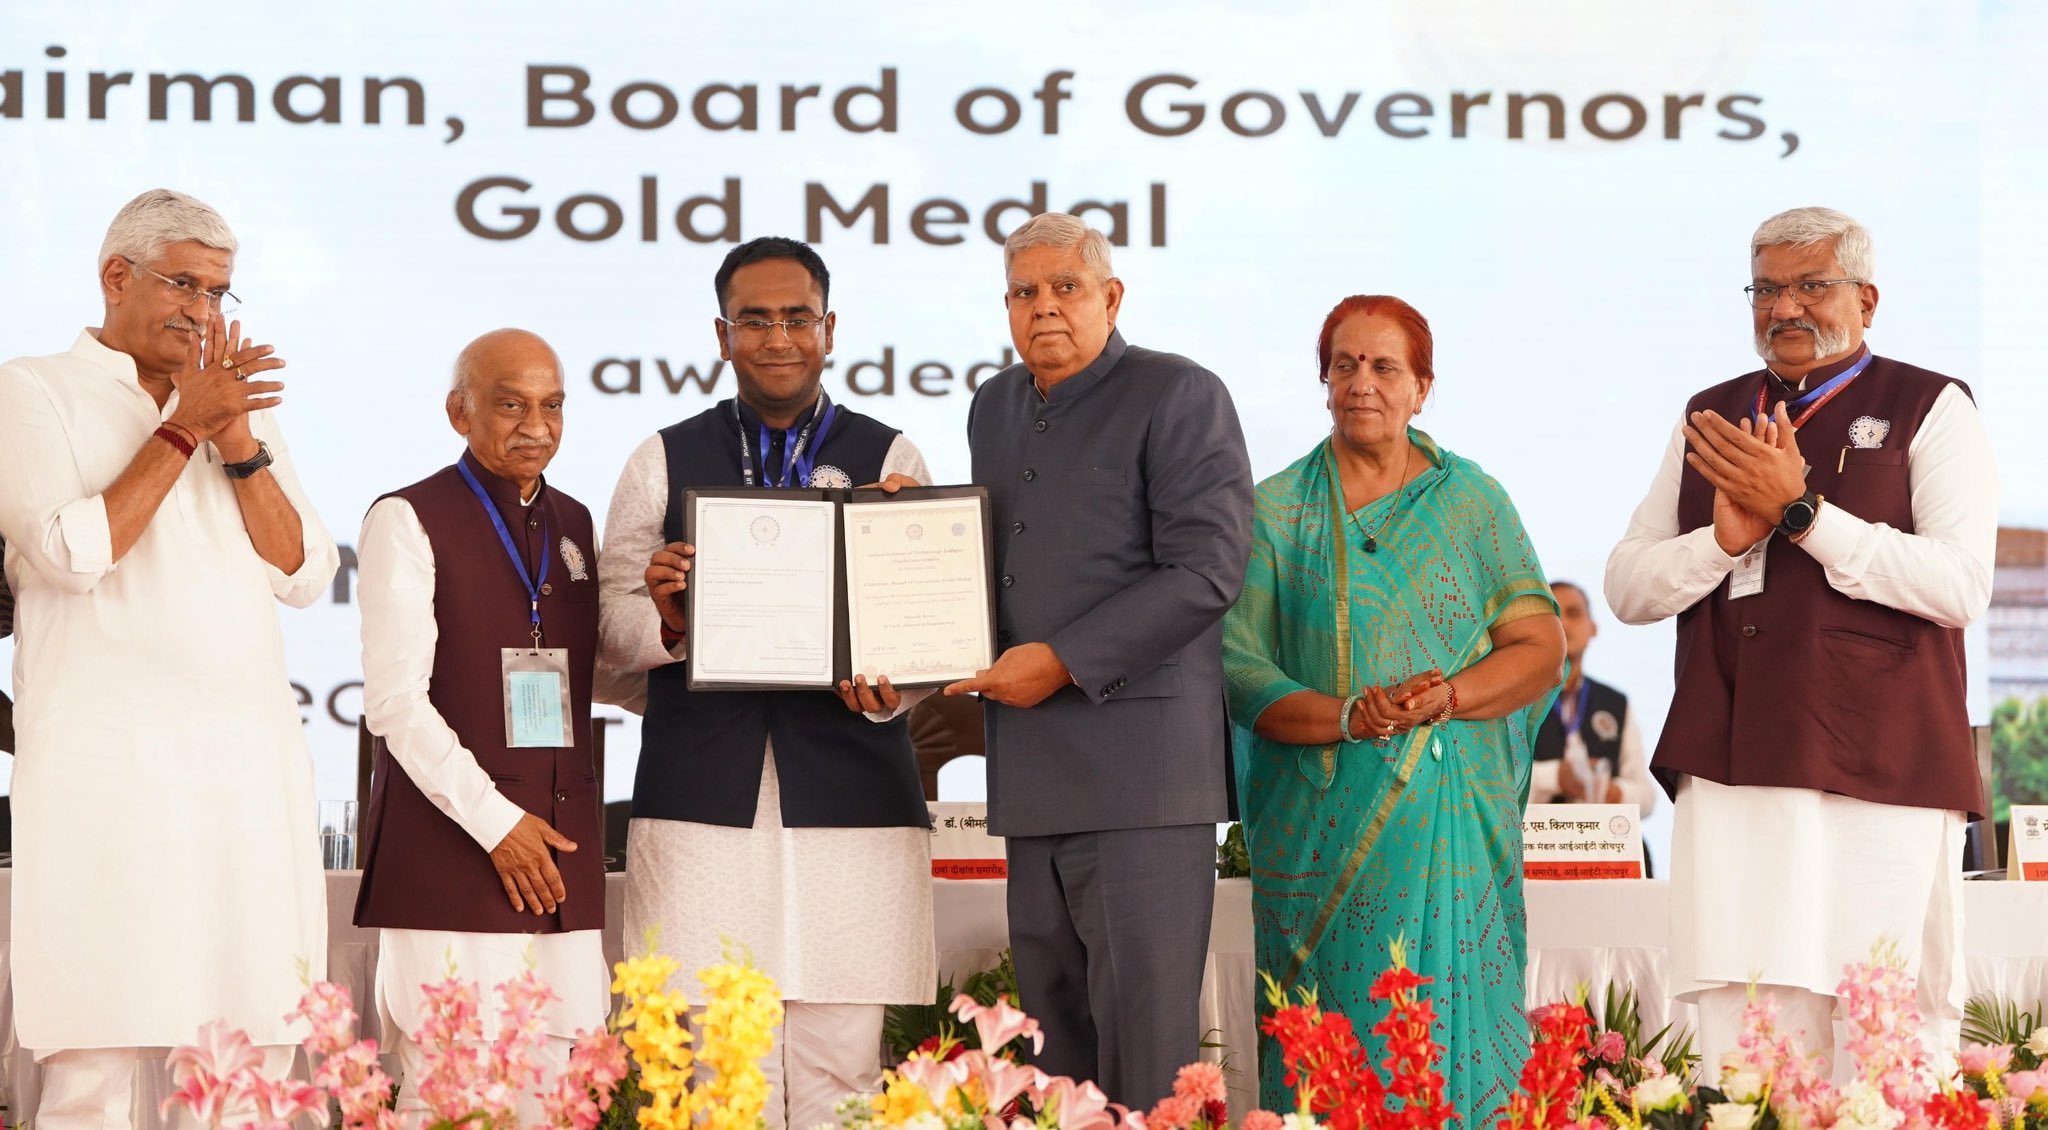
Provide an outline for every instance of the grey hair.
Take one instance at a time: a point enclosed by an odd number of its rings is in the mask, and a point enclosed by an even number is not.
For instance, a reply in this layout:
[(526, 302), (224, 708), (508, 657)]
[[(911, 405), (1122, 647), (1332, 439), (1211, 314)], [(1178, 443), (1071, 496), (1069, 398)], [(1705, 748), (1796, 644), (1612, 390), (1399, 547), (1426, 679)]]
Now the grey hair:
[(238, 242), (222, 216), (210, 206), (186, 194), (160, 188), (146, 191), (126, 204), (111, 222), (99, 253), (98, 265), (103, 267), (110, 258), (119, 257), (140, 265), (156, 261), (170, 244), (191, 240), (232, 255), (238, 250)]
[(1801, 207), (1782, 212), (1764, 221), (1756, 230), (1751, 241), (1751, 258), (1763, 247), (1776, 245), (1811, 246), (1832, 240), (1838, 265), (1848, 277), (1867, 282), (1872, 281), (1874, 274), (1874, 249), (1869, 231), (1853, 218), (1842, 212), (1824, 207)]
[(1112, 277), (1110, 245), (1106, 236), (1071, 214), (1056, 212), (1046, 212), (1030, 218), (1008, 237), (1004, 245), (1004, 269), (1007, 274), (1016, 255), (1025, 250), (1039, 247), (1078, 248), (1084, 263), (1104, 281)]

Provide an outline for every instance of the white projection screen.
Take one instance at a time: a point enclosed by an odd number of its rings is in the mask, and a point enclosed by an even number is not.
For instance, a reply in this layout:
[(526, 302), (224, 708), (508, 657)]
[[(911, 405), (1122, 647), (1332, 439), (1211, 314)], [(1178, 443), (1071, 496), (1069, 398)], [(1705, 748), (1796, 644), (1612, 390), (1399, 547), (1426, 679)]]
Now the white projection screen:
[[(461, 449), (441, 410), (453, 355), (483, 330), (532, 328), (559, 349), (571, 389), (564, 442), (549, 478), (602, 515), (626, 455), (649, 433), (733, 394), (734, 378), (716, 362), (712, 272), (734, 241), (777, 233), (811, 240), (830, 264), (839, 330), (827, 390), (912, 436), (944, 483), (968, 478), (964, 423), (973, 386), (1009, 359), (998, 239), (1036, 208), (1076, 208), (1115, 236), (1128, 340), (1193, 356), (1229, 383), (1261, 477), (1283, 467), (1327, 431), (1312, 353), (1321, 318), (1345, 294), (1396, 293), (1432, 319), (1439, 382), (1419, 425), (1496, 475), (1511, 493), (1550, 573), (1593, 589), (1688, 394), (1756, 366), (1744, 298), (1748, 234), (1765, 215), (1804, 203), (1844, 208), (1875, 233), (1881, 295), (1874, 349), (1969, 381), (1997, 442), (2007, 524), (2048, 524), (2048, 385), (2040, 371), (2048, 141), (2048, 12), (2027, 0), (1790, 5), (1748, 0), (1367, 0), (1338, 4), (1156, 0), (1033, 8), (964, 4), (451, 3), (432, 0), (183, 5), (76, 0), (0, 9), (0, 353), (57, 353), (100, 314), (93, 259), (109, 218), (135, 193), (160, 184), (191, 192), (222, 210), (244, 244), (234, 274), (246, 328), (290, 361), (281, 424), (325, 523), (348, 546), (371, 500), (447, 464)], [(353, 796), (360, 670), (352, 572), (346, 566), (325, 603), (281, 616), (323, 797)], [(1595, 601), (1602, 627), (1587, 668), (1630, 693), (1653, 743), (1670, 693), (1670, 627), (1624, 628)], [(630, 718), (610, 730), (606, 796), (629, 796), (638, 740)]]

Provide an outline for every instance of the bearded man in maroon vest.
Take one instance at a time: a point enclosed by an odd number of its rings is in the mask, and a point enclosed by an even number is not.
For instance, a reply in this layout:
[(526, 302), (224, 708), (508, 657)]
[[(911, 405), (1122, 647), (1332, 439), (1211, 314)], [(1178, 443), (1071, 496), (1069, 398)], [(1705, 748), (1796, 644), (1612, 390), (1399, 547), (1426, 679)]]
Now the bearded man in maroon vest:
[[(604, 897), (599, 827), (600, 793), (591, 748), (591, 703), (597, 635), (596, 543), (588, 510), (542, 478), (561, 437), (564, 383), (555, 351), (531, 332), (501, 329), (477, 339), (460, 354), (446, 412), (469, 446), (457, 463), (378, 500), (367, 514), (358, 546), (366, 721), (378, 740), (356, 925), (381, 929), (376, 999), (404, 1070), (397, 1111), (411, 1124), (424, 1109), (416, 1092), (422, 1052), (412, 1038), (427, 1014), (420, 986), (456, 975), (476, 982), (486, 1036), (496, 1038), (496, 986), (534, 966), (558, 998), (547, 1008), (542, 1087), (551, 1089), (578, 1030), (603, 1026), (610, 1001), (601, 944)], [(532, 1092), (520, 1096), (522, 1124), (545, 1122)]]
[(1747, 981), (1778, 997), (1781, 1031), (1805, 1031), (1804, 1046), (1832, 1058), (1835, 991), (1846, 963), (1866, 959), (1880, 938), (1893, 942), (1917, 981), (1929, 1048), (1954, 1052), (1961, 1020), (1961, 852), (1965, 815), (1985, 811), (1966, 712), (1962, 628), (1986, 610), (1991, 589), (1998, 489), (1991, 447), (1968, 388), (1956, 379), (1871, 353), (1862, 340), (1878, 305), (1869, 232), (1832, 209), (1800, 208), (1767, 219), (1750, 241), (1755, 348), (1768, 365), (1693, 396), (1649, 492), (1607, 565), (1605, 592), (1617, 617), (1631, 625), (1678, 617), (1675, 694), (1653, 762), (1677, 795), (1671, 896), (1674, 992), (1699, 1005), (1701, 1049), (1710, 1081), (1738, 1040)]

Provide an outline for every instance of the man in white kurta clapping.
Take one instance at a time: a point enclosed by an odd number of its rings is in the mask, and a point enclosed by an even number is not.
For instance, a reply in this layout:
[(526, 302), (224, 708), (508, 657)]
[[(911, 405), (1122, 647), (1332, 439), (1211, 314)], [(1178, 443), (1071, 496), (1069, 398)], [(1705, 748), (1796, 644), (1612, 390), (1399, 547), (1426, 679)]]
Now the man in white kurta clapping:
[(276, 602), (304, 608), (324, 592), (338, 566), (336, 548), (298, 483), (276, 419), (284, 360), (243, 336), (231, 283), (238, 241), (215, 210), (183, 194), (155, 189), (132, 200), (114, 219), (97, 258), (105, 321), (80, 333), (67, 352), (0, 364), (0, 534), (7, 542), (7, 579), (17, 595), (17, 756), (13, 779), (15, 861), (10, 945), (18, 1036), (45, 1068), (35, 1123), (42, 1130), (127, 1126), (137, 1048), (191, 1043), (205, 1022), (223, 1017), (266, 1050), (266, 1075), (282, 1075), (296, 1039), (284, 1020), (303, 992), (302, 970), (325, 971), (325, 892), (315, 828), (312, 770), (285, 664)]
[(1988, 607), (1996, 532), (1997, 478), (1989, 442), (1968, 386), (1953, 378), (1872, 353), (1863, 341), (1878, 304), (1871, 236), (1856, 220), (1828, 208), (1798, 208), (1767, 219), (1751, 237), (1748, 301), (1756, 350), (1768, 366), (1698, 392), (1670, 437), (1660, 471), (1607, 564), (1606, 595), (1619, 619), (1635, 625), (1677, 616), (1677, 685), (1653, 763), (1675, 788), (1672, 897), (1673, 988), (1700, 1007), (1700, 1045), (1710, 1077), (1737, 1042), (1750, 979), (1779, 998), (1781, 1031), (1802, 1032), (1807, 1051), (1832, 1056), (1836, 995), (1845, 967), (1888, 939), (1917, 981), (1926, 1042), (1938, 1053), (1954, 1051), (1961, 1023), (1961, 854), (1964, 814), (1986, 811), (1966, 712), (1962, 628)]

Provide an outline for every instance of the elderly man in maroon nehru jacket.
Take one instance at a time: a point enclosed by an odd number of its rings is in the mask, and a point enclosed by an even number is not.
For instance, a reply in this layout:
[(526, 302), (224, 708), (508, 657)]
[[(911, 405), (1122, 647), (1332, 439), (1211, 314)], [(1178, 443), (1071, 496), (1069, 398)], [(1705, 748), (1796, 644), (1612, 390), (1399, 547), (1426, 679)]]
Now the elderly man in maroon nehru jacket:
[(1605, 592), (1618, 618), (1637, 625), (1677, 616), (1676, 691), (1653, 762), (1676, 794), (1672, 891), (1673, 988), (1699, 1005), (1701, 1048), (1710, 1077), (1736, 1044), (1749, 980), (1779, 998), (1781, 1031), (1804, 1031), (1807, 1048), (1832, 1057), (1835, 990), (1847, 962), (1864, 959), (1881, 937), (1894, 943), (1918, 982), (1925, 1040), (1938, 1057), (1955, 1049), (1962, 1006), (1960, 858), (1965, 814), (1985, 811), (1966, 712), (1962, 629), (1988, 607), (1996, 532), (1997, 482), (1991, 447), (1968, 388), (1956, 379), (1873, 354), (1862, 340), (1878, 306), (1870, 234), (1852, 218), (1827, 208), (1799, 208), (1767, 219), (1750, 240), (1754, 345), (1768, 366), (1698, 392), (1672, 435), (1657, 477), (1608, 563)]
[[(521, 330), (498, 330), (472, 342), (460, 355), (445, 408), (469, 448), (454, 465), (377, 500), (365, 519), (359, 546), (365, 716), (379, 748), (364, 836), (366, 856), (355, 922), (381, 929), (376, 998), (404, 1070), (398, 1109), (410, 1124), (423, 1112), (416, 1090), (421, 1049), (409, 1038), (426, 1016), (420, 986), (456, 974), (477, 981), (487, 1035), (495, 1035), (494, 985), (518, 977), (531, 962), (559, 998), (546, 1011), (545, 1087), (565, 1063), (576, 1030), (603, 1025), (609, 1004), (601, 941), (605, 907), (599, 833), (600, 792), (590, 746), (598, 603), (592, 518), (583, 504), (548, 486), (542, 475), (560, 443), (565, 392), (559, 360), (543, 339)], [(533, 1093), (520, 1104), (522, 1122), (542, 1122)]]

